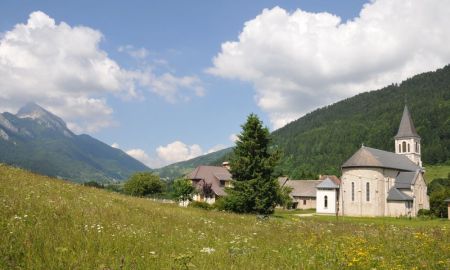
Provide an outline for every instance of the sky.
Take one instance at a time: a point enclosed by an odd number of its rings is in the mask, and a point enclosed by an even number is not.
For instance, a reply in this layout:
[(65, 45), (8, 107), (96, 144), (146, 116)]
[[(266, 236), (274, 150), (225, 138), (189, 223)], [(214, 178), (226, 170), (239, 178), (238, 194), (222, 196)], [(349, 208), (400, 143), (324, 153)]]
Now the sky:
[(79, 134), (86, 133), (110, 145), (121, 149), (153, 169), (231, 146), (249, 114), (256, 113), (270, 130), (275, 130), (313, 110), (365, 91), (373, 90), (401, 81), (419, 73), (434, 70), (450, 63), (450, 1), (386, 0), (362, 1), (358, 0), (236, 1), (84, 1), (35, 1), (5, 0), (0, 2), (0, 111), (15, 112), (27, 102), (33, 101), (64, 119), (70, 129)]

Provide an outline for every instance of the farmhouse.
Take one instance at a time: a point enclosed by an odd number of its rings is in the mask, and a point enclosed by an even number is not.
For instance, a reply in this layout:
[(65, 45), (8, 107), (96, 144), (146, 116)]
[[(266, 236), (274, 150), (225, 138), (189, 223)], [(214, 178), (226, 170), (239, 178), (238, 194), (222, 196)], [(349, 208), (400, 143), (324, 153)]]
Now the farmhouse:
[(297, 209), (307, 209), (316, 208), (316, 186), (322, 181), (318, 180), (292, 180), (287, 177), (281, 177), (277, 179), (279, 180), (280, 187), (290, 187), (292, 190), (290, 196), (293, 202), (292, 208)]
[(429, 209), (429, 200), (427, 194), (427, 188), (424, 178), (424, 171), (422, 167), (420, 137), (417, 133), (406, 105), (395, 140), (395, 153), (385, 151), (363, 146), (342, 165), (342, 173), (339, 200), (339, 214), (347, 216), (416, 216), (419, 209)]
[(203, 165), (199, 166), (193, 171), (187, 175), (187, 179), (191, 180), (192, 184), (196, 187), (197, 192), (193, 195), (193, 201), (206, 202), (212, 205), (216, 200), (218, 198), (226, 195), (225, 191), (225, 187), (232, 187), (232, 182), (231, 175), (228, 167), (226, 163), (222, 166), (205, 166)]

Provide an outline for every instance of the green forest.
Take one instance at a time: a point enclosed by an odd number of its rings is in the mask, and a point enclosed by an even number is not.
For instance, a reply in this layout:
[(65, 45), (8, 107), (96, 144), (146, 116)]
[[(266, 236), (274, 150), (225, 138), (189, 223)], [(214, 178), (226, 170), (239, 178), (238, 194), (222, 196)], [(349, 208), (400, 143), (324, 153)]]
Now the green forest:
[[(273, 132), (272, 136), (274, 145), (282, 152), (282, 157), (276, 172), (281, 175), (288, 175), (294, 179), (316, 179), (319, 174), (331, 174), (340, 175), (340, 167), (362, 144), (387, 151), (394, 151), (394, 137), (397, 132), (404, 107), (406, 101), (413, 120), (414, 124), (422, 140), (422, 159), (425, 165), (445, 164), (450, 165), (450, 65), (438, 70), (418, 75), (406, 80), (400, 84), (394, 84), (379, 90), (366, 92), (314, 111)], [(219, 165), (223, 161), (230, 159), (231, 151), (227, 149), (222, 151), (177, 164), (168, 166), (159, 170), (162, 177), (180, 175), (202, 164), (212, 164)]]

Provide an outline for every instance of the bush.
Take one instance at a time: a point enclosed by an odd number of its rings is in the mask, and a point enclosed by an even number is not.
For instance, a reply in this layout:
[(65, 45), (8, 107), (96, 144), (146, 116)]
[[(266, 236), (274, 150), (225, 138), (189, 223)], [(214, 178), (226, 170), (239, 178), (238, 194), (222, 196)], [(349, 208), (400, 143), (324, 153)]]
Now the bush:
[(93, 181), (87, 181), (89, 182), (84, 182), (83, 185), (84, 186), (92, 187), (102, 189), (104, 188), (104, 185), (102, 184), (97, 183), (99, 182)]
[(212, 208), (217, 210), (220, 211), (225, 211), (226, 209), (225, 200), (222, 198), (218, 199), (217, 198), (215, 202), (212, 206)]
[(190, 180), (186, 179), (177, 179), (173, 184), (173, 196), (176, 201), (187, 201), (187, 200), (191, 201), (192, 199), (192, 195), (195, 190)]
[(194, 201), (190, 203), (189, 202), (189, 207), (199, 208), (207, 210), (209, 210), (213, 208), (211, 205), (205, 202), (202, 202)]
[(431, 211), (428, 209), (420, 209), (418, 212), (417, 216), (420, 217), (427, 217), (431, 216)]
[(164, 187), (164, 183), (160, 180), (159, 176), (146, 172), (139, 173), (135, 173), (124, 185), (124, 193), (135, 196), (145, 196), (147, 195), (161, 193)]

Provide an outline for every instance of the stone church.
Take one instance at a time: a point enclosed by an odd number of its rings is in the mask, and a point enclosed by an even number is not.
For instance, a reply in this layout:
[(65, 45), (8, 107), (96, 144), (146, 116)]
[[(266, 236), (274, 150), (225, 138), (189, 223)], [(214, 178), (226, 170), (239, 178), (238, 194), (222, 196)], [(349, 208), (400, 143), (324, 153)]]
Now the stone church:
[(427, 188), (424, 178), (424, 168), (422, 167), (420, 137), (417, 133), (407, 107), (405, 106), (397, 135), (395, 137), (395, 153), (385, 151), (363, 146), (342, 165), (342, 174), (338, 202), (338, 210), (340, 215), (349, 216), (416, 216), (419, 209), (429, 209), (429, 199), (427, 195)]

